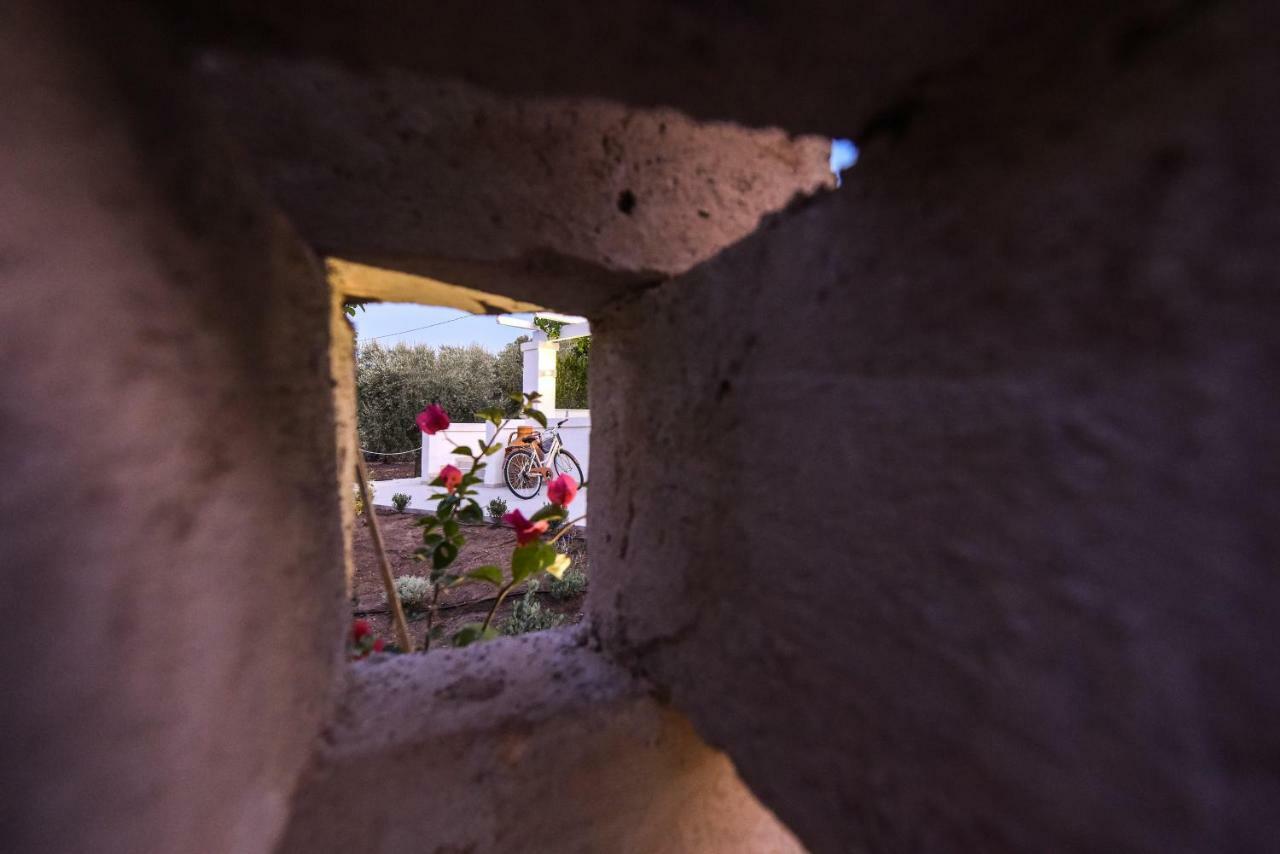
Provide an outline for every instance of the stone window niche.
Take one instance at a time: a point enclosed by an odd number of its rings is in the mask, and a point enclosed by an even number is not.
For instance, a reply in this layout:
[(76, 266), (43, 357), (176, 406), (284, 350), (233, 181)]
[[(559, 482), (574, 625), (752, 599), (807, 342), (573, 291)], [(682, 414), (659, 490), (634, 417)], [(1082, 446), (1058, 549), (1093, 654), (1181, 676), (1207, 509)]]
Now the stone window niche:
[[(515, 533), (501, 518), (504, 511), (518, 510), (530, 518), (547, 503), (547, 476), (509, 488), (505, 479), (507, 449), (518, 447), (517, 435), (525, 430), (543, 430), (537, 422), (514, 412), (501, 429), (474, 416), (473, 410), (503, 401), (503, 394), (539, 392), (539, 408), (558, 435), (562, 453), (547, 461), (583, 484), (590, 475), (591, 410), (557, 405), (557, 385), (569, 404), (585, 402), (577, 384), (557, 383), (558, 350), (591, 334), (585, 319), (543, 311), (542, 316), (564, 319), (552, 338), (524, 318), (499, 315), (509, 325), (526, 327), (509, 345), (491, 350), (492, 365), (480, 357), (419, 342), (353, 340), (352, 332), (370, 305), (387, 304), (367, 294), (388, 292), (368, 283), (366, 269), (331, 261), (335, 297), (334, 366), (342, 433), (337, 440), (352, 464), (339, 463), (355, 482), (355, 458), (363, 458), (373, 496), (377, 535), (358, 510), (345, 526), (347, 581), (353, 619), (365, 621), (375, 638), (390, 646), (399, 640), (381, 571), (382, 554), (396, 579), (414, 651), (449, 649), (461, 627), (490, 619), (492, 627), (505, 636), (571, 626), (582, 621), (588, 584), (587, 488), (581, 488), (568, 509), (569, 528), (555, 541), (555, 548), (573, 562), (558, 580), (543, 572), (498, 597), (495, 588), (481, 581), (464, 581), (436, 592), (430, 583), (431, 561), (413, 557), (423, 543), (422, 516), (435, 512), (439, 490), (430, 483), (446, 465), (469, 472), (472, 459), (455, 453), (458, 446), (498, 442), (504, 449), (486, 459), (474, 497), (486, 518), (461, 525), (467, 542), (448, 571), (458, 576), (482, 566), (500, 566), (508, 578)], [(531, 305), (442, 283), (421, 280), (414, 284), (429, 293), (434, 305), (493, 314), (500, 310), (529, 312)], [(444, 405), (453, 420), (448, 429), (431, 435), (419, 431), (413, 415), (433, 401)], [(428, 379), (437, 370), (447, 387), (424, 386), (419, 397), (403, 397), (401, 377)], [(366, 410), (360, 414), (360, 363), (366, 364)], [(343, 497), (362, 505), (357, 482), (345, 484)], [(434, 357), (464, 360), (449, 366), (427, 362)], [(364, 423), (353, 444), (350, 425)]]

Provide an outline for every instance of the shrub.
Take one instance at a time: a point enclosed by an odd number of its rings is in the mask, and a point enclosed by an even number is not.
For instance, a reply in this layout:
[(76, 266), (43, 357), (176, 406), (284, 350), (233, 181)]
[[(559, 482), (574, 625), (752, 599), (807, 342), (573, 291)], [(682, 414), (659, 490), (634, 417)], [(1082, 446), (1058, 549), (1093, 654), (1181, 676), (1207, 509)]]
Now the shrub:
[(412, 500), (410, 495), (403, 493), (397, 493), (393, 495), (391, 500), (397, 512), (403, 513), (405, 509)]
[[(353, 485), (353, 503), (355, 514), (357, 518), (364, 514), (364, 503), (362, 494), (358, 482)], [(376, 489), (374, 481), (369, 481), (368, 486), (370, 498), (376, 502)]]
[(406, 611), (415, 612), (427, 610), (431, 592), (431, 582), (424, 576), (402, 576), (395, 579), (395, 585), (397, 593)]
[(558, 408), (571, 409), (588, 409), (588, 380), (591, 340), (590, 336), (575, 339), (562, 345), (557, 354), (556, 402)]
[(389, 453), (413, 450), (420, 446), (421, 436), (414, 423), (414, 415), (431, 401), (438, 402), (456, 422), (479, 421), (478, 411), (497, 405), (509, 412), (517, 411), (508, 395), (518, 394), (522, 386), (523, 363), (519, 339), (495, 354), (477, 345), (465, 347), (443, 346), (437, 349), (423, 345), (382, 347), (376, 341), (360, 348), (356, 355), (357, 420), (361, 446), (371, 451)]
[(536, 597), (538, 586), (537, 582), (532, 582), (529, 586), (524, 596), (516, 602), (511, 614), (501, 627), (501, 634), (511, 636), (554, 628), (562, 624), (564, 620), (563, 616), (545, 610)]
[(558, 601), (565, 601), (580, 596), (587, 588), (588, 584), (587, 575), (577, 568), (570, 568), (559, 579), (551, 578), (548, 588), (550, 595)]
[(508, 506), (506, 501), (501, 498), (494, 498), (487, 503), (488, 514), (495, 525), (500, 523), (501, 517), (507, 512)]

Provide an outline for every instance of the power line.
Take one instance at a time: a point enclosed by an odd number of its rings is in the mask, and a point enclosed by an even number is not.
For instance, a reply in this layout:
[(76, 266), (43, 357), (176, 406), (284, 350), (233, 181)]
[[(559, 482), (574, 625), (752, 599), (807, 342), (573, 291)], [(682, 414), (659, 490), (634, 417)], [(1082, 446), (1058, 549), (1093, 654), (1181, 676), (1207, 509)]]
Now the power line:
[(423, 326), (392, 333), (366, 338), (365, 341), (373, 341), (388, 337), (392, 337), (439, 326), (475, 316), (469, 313), (465, 313), (457, 317)]

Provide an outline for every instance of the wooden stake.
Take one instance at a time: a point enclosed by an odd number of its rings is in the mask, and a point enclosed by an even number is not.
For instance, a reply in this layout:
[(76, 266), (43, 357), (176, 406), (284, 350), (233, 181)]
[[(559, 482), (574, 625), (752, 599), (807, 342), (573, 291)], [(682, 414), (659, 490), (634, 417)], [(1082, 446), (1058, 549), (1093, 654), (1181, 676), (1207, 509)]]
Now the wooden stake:
[(387, 597), (388, 605), (400, 649), (406, 653), (412, 652), (413, 648), (403, 608), (395, 586), (393, 572), (388, 559), (373, 505), (366, 466), (362, 456), (357, 450), (356, 457), (357, 480), (362, 497), (364, 509)]

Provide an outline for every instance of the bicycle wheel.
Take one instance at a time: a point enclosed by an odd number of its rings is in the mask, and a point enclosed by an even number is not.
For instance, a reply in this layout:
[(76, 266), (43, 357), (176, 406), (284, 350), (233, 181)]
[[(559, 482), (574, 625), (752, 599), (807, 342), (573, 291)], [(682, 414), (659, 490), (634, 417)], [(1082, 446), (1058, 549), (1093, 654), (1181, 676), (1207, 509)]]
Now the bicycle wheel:
[(508, 455), (504, 464), (504, 475), (507, 486), (518, 498), (531, 498), (536, 496), (542, 484), (543, 476), (532, 473), (530, 469), (535, 465), (535, 459), (533, 453), (526, 449), (518, 449), (513, 451)]
[(554, 458), (552, 469), (555, 475), (567, 474), (575, 480), (579, 486), (585, 481), (584, 473), (578, 460), (569, 451), (561, 450)]

